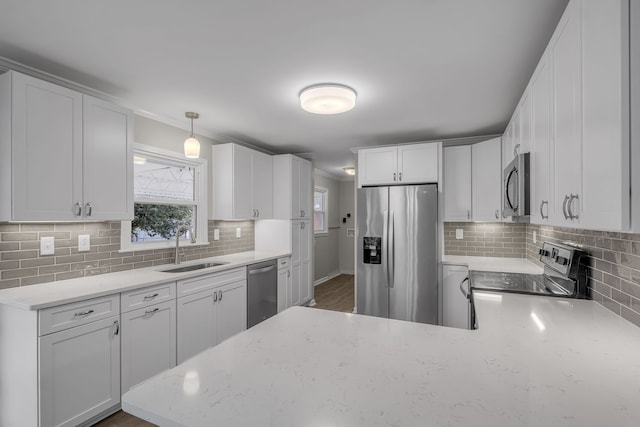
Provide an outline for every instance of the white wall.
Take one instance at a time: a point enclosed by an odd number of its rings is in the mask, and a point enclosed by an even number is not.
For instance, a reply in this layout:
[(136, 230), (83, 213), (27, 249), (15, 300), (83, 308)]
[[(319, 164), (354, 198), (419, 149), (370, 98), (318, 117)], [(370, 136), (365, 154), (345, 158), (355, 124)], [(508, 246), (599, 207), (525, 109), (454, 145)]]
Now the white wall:
[[(354, 249), (355, 237), (347, 237), (347, 229), (355, 229), (355, 181), (340, 182), (340, 226), (338, 242), (339, 269), (341, 274), (354, 274)], [(346, 218), (346, 223), (342, 223), (342, 218)], [(352, 216), (347, 217), (347, 213)]]

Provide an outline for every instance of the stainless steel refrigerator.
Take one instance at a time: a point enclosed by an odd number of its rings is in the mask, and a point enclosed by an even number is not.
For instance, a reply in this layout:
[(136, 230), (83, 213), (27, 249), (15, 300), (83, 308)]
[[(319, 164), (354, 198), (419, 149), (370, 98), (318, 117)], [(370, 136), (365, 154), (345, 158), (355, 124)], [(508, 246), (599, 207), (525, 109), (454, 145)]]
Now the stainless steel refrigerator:
[(357, 313), (362, 314), (438, 325), (437, 223), (437, 184), (362, 188), (357, 190)]

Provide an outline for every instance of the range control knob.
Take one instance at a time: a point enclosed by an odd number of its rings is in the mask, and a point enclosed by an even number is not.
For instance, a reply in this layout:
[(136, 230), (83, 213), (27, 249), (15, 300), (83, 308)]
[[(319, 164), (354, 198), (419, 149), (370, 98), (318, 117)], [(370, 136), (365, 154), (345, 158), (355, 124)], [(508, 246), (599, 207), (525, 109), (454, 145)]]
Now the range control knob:
[(563, 265), (563, 266), (568, 264), (568, 259), (564, 257), (558, 256), (556, 257), (555, 258), (555, 262), (558, 264)]
[(539, 255), (543, 256), (544, 257), (548, 257), (550, 253), (548, 253), (550, 252), (544, 249), (539, 249)]

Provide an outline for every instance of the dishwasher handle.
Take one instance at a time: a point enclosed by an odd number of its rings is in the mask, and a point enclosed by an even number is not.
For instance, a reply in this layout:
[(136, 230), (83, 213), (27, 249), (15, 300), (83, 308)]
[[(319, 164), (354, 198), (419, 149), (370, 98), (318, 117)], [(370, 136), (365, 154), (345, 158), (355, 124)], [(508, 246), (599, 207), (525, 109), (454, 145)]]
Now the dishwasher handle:
[(271, 271), (275, 269), (276, 267), (276, 265), (271, 265), (273, 266), (268, 266), (263, 268), (257, 269), (249, 269), (249, 275), (251, 275), (263, 273)]

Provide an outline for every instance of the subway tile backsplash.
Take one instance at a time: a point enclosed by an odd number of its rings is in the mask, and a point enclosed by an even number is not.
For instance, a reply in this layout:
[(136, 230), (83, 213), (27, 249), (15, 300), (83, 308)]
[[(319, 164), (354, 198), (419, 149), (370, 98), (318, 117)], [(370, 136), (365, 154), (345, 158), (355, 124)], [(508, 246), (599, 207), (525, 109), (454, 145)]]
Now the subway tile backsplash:
[[(462, 222), (445, 222), (444, 230), (445, 255), (481, 256), (492, 257), (525, 258), (526, 254), (525, 234), (526, 230), (526, 224), (514, 223), (484, 223)], [(463, 239), (456, 240), (456, 229), (463, 229)]]
[[(109, 222), (99, 223), (89, 222), (87, 223), (40, 223), (0, 224), (0, 289), (95, 275), (172, 263), (175, 257), (175, 249), (147, 250), (120, 253), (120, 222)], [(184, 261), (254, 250), (254, 221), (208, 221), (209, 245), (181, 249)], [(53, 236), (55, 240), (55, 254), (44, 256), (40, 255), (40, 237)], [(91, 238), (91, 246), (89, 252), (78, 252), (77, 240), (79, 234), (89, 234)], [(213, 228), (220, 229), (220, 240), (213, 241)], [(236, 238), (236, 228), (241, 228), (241, 238)]]

